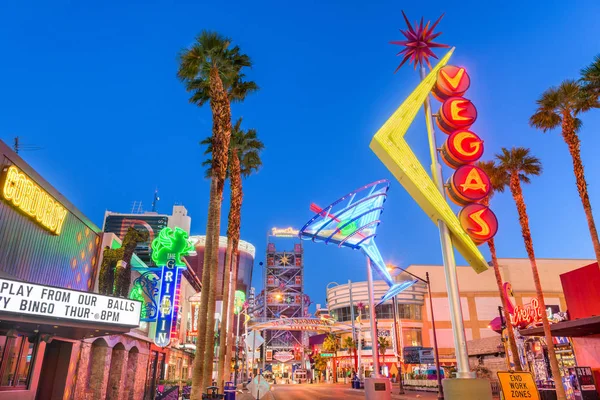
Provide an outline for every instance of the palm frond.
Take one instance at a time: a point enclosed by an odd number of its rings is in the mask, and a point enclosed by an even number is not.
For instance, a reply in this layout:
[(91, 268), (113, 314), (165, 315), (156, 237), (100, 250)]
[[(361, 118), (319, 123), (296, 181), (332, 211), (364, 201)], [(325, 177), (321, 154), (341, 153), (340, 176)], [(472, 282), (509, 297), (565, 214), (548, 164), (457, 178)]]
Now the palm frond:
[(505, 181), (503, 186), (507, 186), (509, 182), (508, 180), (513, 174), (517, 174), (521, 182), (529, 184), (531, 176), (539, 176), (542, 172), (542, 165), (540, 160), (536, 157), (530, 154), (530, 149), (522, 147), (514, 147), (510, 149), (504, 148), (501, 149), (501, 153), (496, 154), (497, 166), (499, 172)]

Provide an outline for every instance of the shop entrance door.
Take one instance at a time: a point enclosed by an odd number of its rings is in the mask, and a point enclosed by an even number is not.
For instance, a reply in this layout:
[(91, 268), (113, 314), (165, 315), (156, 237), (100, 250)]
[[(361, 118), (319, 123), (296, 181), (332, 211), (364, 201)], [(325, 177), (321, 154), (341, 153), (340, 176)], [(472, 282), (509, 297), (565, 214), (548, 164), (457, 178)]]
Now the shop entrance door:
[(64, 394), (72, 348), (72, 343), (54, 340), (47, 345), (44, 354), (43, 362), (37, 391), (36, 400), (62, 400)]

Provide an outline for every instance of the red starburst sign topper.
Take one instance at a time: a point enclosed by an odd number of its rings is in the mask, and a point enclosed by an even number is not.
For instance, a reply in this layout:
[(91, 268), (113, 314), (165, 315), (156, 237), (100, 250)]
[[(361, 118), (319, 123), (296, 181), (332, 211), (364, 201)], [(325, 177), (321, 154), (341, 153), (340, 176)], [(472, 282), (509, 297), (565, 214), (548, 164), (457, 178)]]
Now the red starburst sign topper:
[(399, 45), (405, 47), (396, 55), (402, 55), (403, 59), (395, 71), (398, 71), (407, 61), (414, 64), (414, 68), (426, 64), (431, 68), (429, 57), (438, 58), (431, 49), (434, 48), (448, 48), (448, 45), (432, 42), (443, 32), (434, 33), (434, 30), (443, 17), (443, 13), (432, 26), (430, 21), (424, 26), (424, 21), (422, 17), (419, 24), (415, 23), (414, 28), (410, 23), (404, 11), (401, 11), (408, 28), (407, 30), (399, 30), (405, 36), (406, 40), (400, 41), (390, 41), (391, 44)]

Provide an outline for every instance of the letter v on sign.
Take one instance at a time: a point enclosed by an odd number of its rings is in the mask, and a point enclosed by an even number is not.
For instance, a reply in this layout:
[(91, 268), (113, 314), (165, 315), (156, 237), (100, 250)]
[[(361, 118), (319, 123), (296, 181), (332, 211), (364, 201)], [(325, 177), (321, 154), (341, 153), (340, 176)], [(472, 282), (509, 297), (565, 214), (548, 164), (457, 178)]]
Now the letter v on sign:
[(464, 68), (459, 68), (455, 76), (451, 78), (444, 69), (440, 72), (446, 82), (455, 90), (457, 89), (460, 83), (465, 71)]
[(451, 232), (452, 243), (465, 259), (477, 273), (485, 272), (488, 267), (487, 262), (471, 238), (464, 230), (449, 205), (415, 155), (404, 138), (407, 131), (435, 84), (438, 71), (449, 61), (454, 49), (453, 47), (420, 83), (417, 87), (375, 134), (369, 146), (384, 164), (436, 225), (438, 220), (444, 221)]

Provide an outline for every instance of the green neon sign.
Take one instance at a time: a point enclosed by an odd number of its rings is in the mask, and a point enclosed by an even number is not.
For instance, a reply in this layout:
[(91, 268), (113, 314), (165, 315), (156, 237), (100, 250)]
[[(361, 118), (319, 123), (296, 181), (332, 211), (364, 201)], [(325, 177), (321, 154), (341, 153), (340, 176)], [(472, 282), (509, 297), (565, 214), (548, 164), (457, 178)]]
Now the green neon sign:
[(159, 236), (152, 241), (152, 259), (157, 265), (162, 266), (166, 265), (169, 259), (175, 259), (177, 267), (185, 267), (186, 265), (181, 259), (181, 257), (186, 255), (193, 250), (193, 245), (185, 231), (177, 227), (173, 231), (170, 227), (165, 227), (160, 231)]
[(246, 298), (245, 292), (238, 290), (236, 290), (235, 295), (234, 305), (234, 309), (236, 316), (241, 311), (245, 302)]

